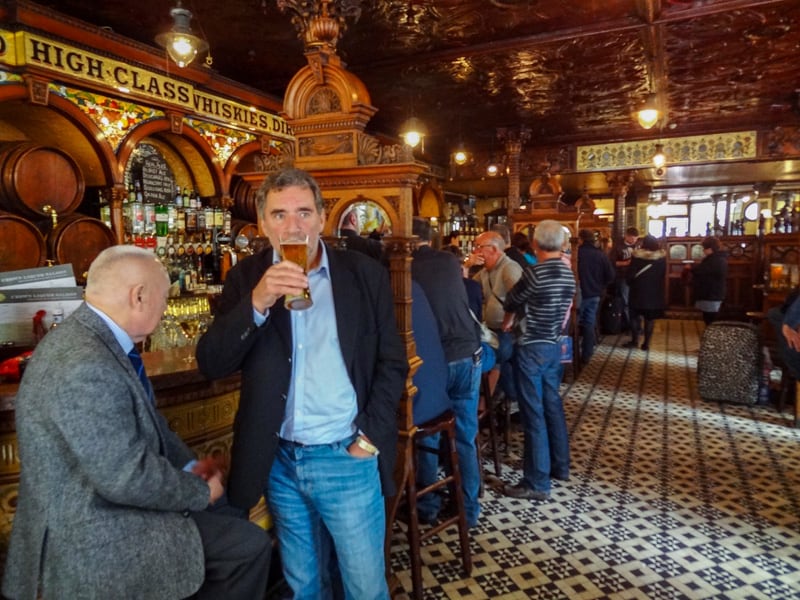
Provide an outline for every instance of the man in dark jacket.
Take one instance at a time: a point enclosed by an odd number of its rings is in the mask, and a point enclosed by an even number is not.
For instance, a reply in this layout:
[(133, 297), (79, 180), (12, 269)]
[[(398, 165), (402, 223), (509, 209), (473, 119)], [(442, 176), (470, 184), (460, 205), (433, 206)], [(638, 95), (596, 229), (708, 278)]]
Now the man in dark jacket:
[(347, 249), (361, 252), (378, 260), (381, 260), (383, 255), (383, 245), (381, 241), (368, 237), (363, 237), (360, 233), (358, 214), (356, 207), (352, 207), (345, 215), (340, 226), (340, 236), (345, 239)]
[(581, 295), (580, 304), (578, 308), (578, 320), (582, 335), (581, 349), (582, 359), (585, 363), (592, 357), (596, 343), (595, 328), (599, 304), (606, 289), (615, 279), (615, 273), (613, 265), (607, 255), (600, 249), (593, 231), (586, 229), (580, 229), (579, 236), (582, 242), (578, 250), (578, 271)]
[(691, 282), (695, 307), (701, 311), (706, 325), (712, 323), (716, 318), (726, 294), (726, 283), (728, 266), (727, 261), (728, 253), (722, 249), (718, 237), (706, 237), (702, 243), (704, 258), (698, 265), (686, 265), (691, 274)]
[[(395, 494), (392, 477), (398, 436), (396, 411), (409, 369), (405, 349), (397, 330), (388, 271), (380, 263), (360, 253), (330, 249), (319, 239), (325, 223), (324, 202), (317, 182), (304, 171), (289, 169), (270, 174), (257, 194), (261, 230), (278, 250), (283, 233), (306, 233), (308, 271), (269, 248), (245, 259), (229, 271), (214, 321), (197, 346), (199, 371), (212, 380), (241, 370), (241, 397), (235, 424), (228, 492), (232, 505), (247, 511), (265, 493), (277, 533), (284, 575), (295, 597), (328, 597), (331, 593), (331, 555), (334, 550), (347, 598), (389, 598), (384, 575), (384, 496)], [(283, 298), (309, 288), (313, 305), (304, 310), (289, 310)]]
[[(480, 511), (478, 496), (480, 485), (480, 473), (475, 442), (478, 430), (478, 399), (481, 370), (481, 350), (478, 326), (469, 314), (468, 299), (462, 282), (461, 264), (451, 253), (436, 250), (430, 247), (431, 229), (426, 219), (414, 218), (412, 231), (419, 239), (417, 248), (412, 255), (412, 279), (421, 285), (429, 302), (438, 326), (448, 370), (448, 383), (447, 390), (456, 418), (456, 444), (464, 494), (464, 502), (467, 522), (470, 527), (477, 525)], [(438, 512), (437, 500), (432, 493), (422, 497), (419, 509), (421, 518), (427, 521), (434, 520)], [(437, 473), (436, 464), (429, 461), (429, 453), (421, 453), (419, 469), (422, 482), (432, 483)]]

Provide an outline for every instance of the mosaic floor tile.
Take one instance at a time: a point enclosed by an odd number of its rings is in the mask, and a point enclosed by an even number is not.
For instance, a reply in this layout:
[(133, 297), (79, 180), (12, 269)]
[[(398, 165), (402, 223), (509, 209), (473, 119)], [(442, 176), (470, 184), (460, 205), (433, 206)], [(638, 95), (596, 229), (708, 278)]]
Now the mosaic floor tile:
[[(423, 551), (424, 599), (638, 599), (659, 600), (800, 598), (800, 432), (791, 427), (791, 416), (768, 408), (704, 402), (697, 394), (696, 368), (702, 322), (669, 320), (659, 322), (649, 354), (621, 348), (628, 336), (605, 336), (576, 381), (562, 384), (572, 457), (570, 481), (554, 484), (550, 501), (540, 503), (503, 497), (494, 479), (483, 495), (481, 525), (472, 530), (473, 573), (467, 579), (461, 570), (458, 538), (454, 530), (427, 542)], [(501, 450), (504, 483), (516, 483), (521, 475), (522, 437), (517, 423), (513, 424), (510, 448)], [(408, 547), (395, 535), (391, 567), (404, 586), (397, 598), (412, 598)], [(484, 471), (493, 474), (493, 467), (484, 455)]]

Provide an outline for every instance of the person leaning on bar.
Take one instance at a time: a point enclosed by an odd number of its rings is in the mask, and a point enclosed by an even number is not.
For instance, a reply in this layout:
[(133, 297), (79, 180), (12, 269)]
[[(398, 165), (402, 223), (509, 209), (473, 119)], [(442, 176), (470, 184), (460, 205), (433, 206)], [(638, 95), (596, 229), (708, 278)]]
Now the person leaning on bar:
[(84, 303), (36, 347), (16, 396), (16, 425), (22, 466), (19, 493), (2, 590), (9, 600), (36, 600), (41, 576), (41, 598), (105, 600), (174, 600), (179, 598), (251, 600), (265, 596), (271, 549), (269, 534), (246, 520), (205, 509), (223, 495), (220, 471), (195, 460), (194, 454), (169, 427), (154, 405), (152, 389), (135, 344), (144, 340), (157, 326), (165, 309), (169, 277), (151, 251), (121, 244), (106, 249), (92, 262), (88, 274)]
[[(201, 372), (214, 379), (242, 370), (241, 400), (235, 422), (228, 493), (231, 504), (247, 511), (264, 494), (276, 529), (284, 575), (296, 598), (328, 597), (340, 571), (346, 597), (363, 600), (389, 599), (384, 572), (385, 513), (383, 495), (394, 494), (392, 478), (398, 432), (396, 413), (408, 371), (405, 348), (397, 331), (388, 270), (375, 260), (359, 252), (332, 249), (319, 239), (327, 216), (317, 181), (304, 171), (289, 169), (270, 174), (256, 194), (261, 229), (277, 250), (283, 233), (297, 231), (308, 236), (308, 274), (298, 265), (282, 258), (272, 249), (263, 250), (234, 266), (226, 280), (214, 321), (199, 343), (196, 354)], [(283, 298), (309, 288), (312, 305), (304, 310), (288, 310)], [(331, 563), (334, 547), (338, 569)]]

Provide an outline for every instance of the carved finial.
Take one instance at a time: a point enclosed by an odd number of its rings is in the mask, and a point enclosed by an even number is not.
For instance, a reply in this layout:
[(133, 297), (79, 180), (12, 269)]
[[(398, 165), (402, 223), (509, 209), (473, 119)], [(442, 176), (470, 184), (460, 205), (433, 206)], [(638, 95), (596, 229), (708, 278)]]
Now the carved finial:
[(306, 53), (314, 51), (330, 54), (336, 54), (336, 44), (346, 29), (346, 18), (353, 18), (356, 23), (361, 13), (361, 0), (277, 0), (277, 6), (281, 12), (291, 11), (293, 15), (291, 19), (298, 32), (298, 36), (303, 42)]

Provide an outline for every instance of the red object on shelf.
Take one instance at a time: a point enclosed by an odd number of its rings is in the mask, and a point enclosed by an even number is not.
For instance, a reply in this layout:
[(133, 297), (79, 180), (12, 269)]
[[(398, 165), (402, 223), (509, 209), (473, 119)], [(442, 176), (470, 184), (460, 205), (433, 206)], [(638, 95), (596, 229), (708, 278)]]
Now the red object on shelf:
[(24, 365), (28, 360), (32, 354), (32, 351), (26, 351), (17, 356), (8, 359), (0, 363), (0, 377), (11, 382), (18, 382), (21, 378), (24, 369)]

